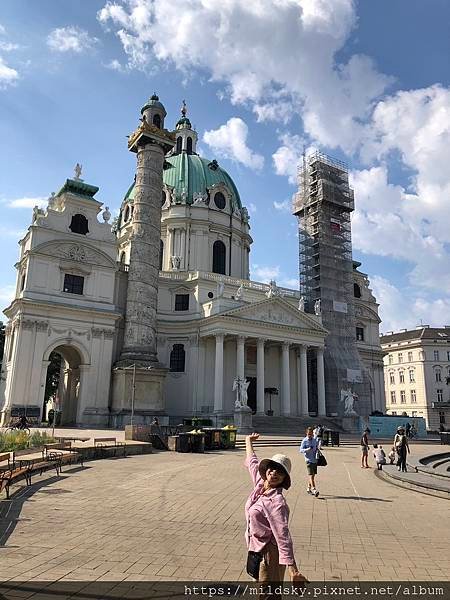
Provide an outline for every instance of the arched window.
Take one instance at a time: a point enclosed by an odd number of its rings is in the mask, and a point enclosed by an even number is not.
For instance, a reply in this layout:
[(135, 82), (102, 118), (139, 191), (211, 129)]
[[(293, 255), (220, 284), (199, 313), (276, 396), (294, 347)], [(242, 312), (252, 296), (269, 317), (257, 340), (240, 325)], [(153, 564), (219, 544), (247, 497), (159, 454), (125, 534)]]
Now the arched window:
[(170, 372), (185, 372), (185, 352), (183, 344), (174, 344), (170, 356)]
[(71, 220), (70, 230), (74, 233), (85, 235), (89, 232), (88, 227), (88, 219), (84, 215), (80, 214), (74, 214)]
[(188, 154), (192, 154), (192, 139), (191, 137), (187, 137), (187, 147), (186, 145), (187, 152)]
[(120, 263), (123, 264), (125, 263), (126, 255), (124, 251), (122, 253), (121, 251), (120, 258)]
[(130, 209), (129, 205), (127, 205), (125, 210), (124, 217), (124, 222), (127, 222), (129, 219), (130, 213)]
[(354, 297), (357, 298), (361, 298), (361, 291), (360, 286), (356, 283), (354, 283)]
[(213, 249), (213, 265), (212, 272), (220, 274), (226, 274), (226, 249), (225, 245), (222, 241), (218, 240), (214, 242)]
[(181, 153), (182, 149), (182, 138), (180, 135), (177, 139), (176, 144), (176, 151), (177, 153)]
[(166, 193), (164, 189), (162, 192), (161, 202), (161, 206), (163, 206), (165, 204), (166, 200)]
[(160, 245), (159, 264), (159, 270), (162, 270), (163, 268), (163, 259), (164, 247), (164, 243), (162, 239), (160, 241)]
[(222, 192), (217, 192), (214, 196), (214, 202), (217, 207), (221, 210), (223, 210), (224, 209), (226, 205), (226, 201), (225, 197)]
[(159, 114), (155, 114), (153, 117), (153, 123), (157, 128), (161, 128), (161, 118)]

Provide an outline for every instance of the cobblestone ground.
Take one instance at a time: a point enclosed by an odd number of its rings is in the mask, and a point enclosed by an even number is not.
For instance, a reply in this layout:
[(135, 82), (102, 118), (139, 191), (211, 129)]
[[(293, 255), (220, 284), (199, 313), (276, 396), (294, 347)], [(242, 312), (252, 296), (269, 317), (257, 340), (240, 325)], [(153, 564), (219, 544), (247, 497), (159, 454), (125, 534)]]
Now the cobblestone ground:
[[(244, 453), (239, 450), (219, 453), (189, 454), (164, 453), (90, 462), (83, 468), (67, 469), (62, 477), (36, 477), (33, 489), (20, 488), (9, 501), (0, 502), (1, 532), (0, 561), (0, 580), (138, 581), (155, 580), (249, 580), (243, 569), (246, 555), (243, 538), (244, 522), (243, 505), (252, 485), (243, 466)], [(321, 494), (317, 499), (305, 494), (305, 463), (294, 447), (288, 447), (283, 450), (293, 460), (292, 489), (286, 494), (291, 510), (291, 529), (300, 570), (312, 580), (417, 580), (434, 581), (450, 579), (449, 505), (447, 500), (399, 488), (377, 478), (372, 470), (359, 467), (359, 449), (355, 447), (332, 448), (327, 451), (328, 467), (320, 470), (318, 484)], [(259, 457), (270, 456), (282, 449), (260, 448)]]

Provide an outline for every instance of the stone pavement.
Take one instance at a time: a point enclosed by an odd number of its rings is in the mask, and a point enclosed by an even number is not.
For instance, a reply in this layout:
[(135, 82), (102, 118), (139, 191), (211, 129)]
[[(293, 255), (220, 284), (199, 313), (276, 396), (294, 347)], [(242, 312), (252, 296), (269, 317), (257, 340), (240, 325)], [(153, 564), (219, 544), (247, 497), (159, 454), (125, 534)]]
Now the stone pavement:
[[(244, 516), (243, 507), (252, 484), (243, 466), (244, 454), (241, 450), (203, 454), (162, 453), (90, 462), (83, 468), (67, 469), (61, 478), (35, 478), (36, 483), (31, 489), (20, 488), (9, 501), (0, 501), (0, 580), (25, 580), (112, 581), (185, 580), (250, 580), (245, 572)], [(322, 495), (317, 499), (305, 494), (305, 463), (294, 447), (288, 447), (284, 450), (293, 461), (292, 488), (287, 492), (296, 557), (301, 571), (311, 580), (415, 580), (434, 581), (450, 579), (449, 501), (397, 487), (377, 478), (371, 469), (360, 469), (359, 447), (327, 448), (328, 467), (320, 470), (317, 483)], [(260, 448), (260, 458), (274, 454), (271, 448)]]

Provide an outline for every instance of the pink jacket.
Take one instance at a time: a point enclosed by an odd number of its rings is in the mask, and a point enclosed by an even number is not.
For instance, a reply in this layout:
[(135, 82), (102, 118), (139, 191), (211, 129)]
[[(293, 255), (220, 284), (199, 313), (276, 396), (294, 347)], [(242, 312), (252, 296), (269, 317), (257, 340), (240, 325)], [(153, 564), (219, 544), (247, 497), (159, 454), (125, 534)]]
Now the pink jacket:
[(264, 488), (264, 482), (258, 471), (259, 461), (254, 453), (250, 458), (245, 460), (245, 465), (248, 469), (255, 487), (246, 502), (245, 511), (247, 527), (245, 536), (248, 550), (259, 552), (270, 542), (274, 543), (279, 547), (279, 564), (290, 565), (294, 563), (293, 545), (288, 526), (289, 510), (281, 488), (275, 488), (267, 494), (263, 494)]

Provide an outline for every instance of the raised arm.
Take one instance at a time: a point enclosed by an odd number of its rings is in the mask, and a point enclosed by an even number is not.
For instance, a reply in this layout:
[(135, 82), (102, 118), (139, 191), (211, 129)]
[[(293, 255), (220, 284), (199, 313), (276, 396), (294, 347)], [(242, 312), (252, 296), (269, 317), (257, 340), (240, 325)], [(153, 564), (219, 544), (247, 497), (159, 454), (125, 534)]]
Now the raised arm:
[(259, 438), (259, 434), (255, 432), (250, 435), (246, 436), (245, 440), (246, 444), (246, 455), (247, 459), (250, 459), (255, 453), (253, 447), (253, 441), (255, 441)]

